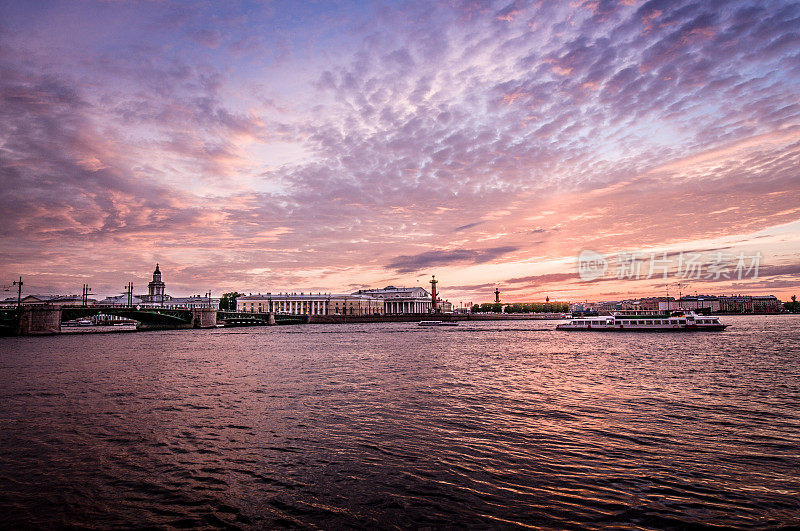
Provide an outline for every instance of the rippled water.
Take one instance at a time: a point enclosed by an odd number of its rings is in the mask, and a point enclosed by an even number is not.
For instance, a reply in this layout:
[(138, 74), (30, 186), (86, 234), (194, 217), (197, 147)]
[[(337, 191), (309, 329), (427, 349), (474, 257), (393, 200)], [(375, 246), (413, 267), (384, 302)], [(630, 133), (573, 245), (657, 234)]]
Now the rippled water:
[(558, 528), (727, 526), (772, 528), (800, 524), (800, 319), (791, 316), (722, 318), (734, 326), (722, 333), (666, 334), (607, 334), (555, 332), (553, 322), (491, 322), (430, 329), (406, 323), (329, 325), (0, 339), (0, 514), (3, 527), (209, 527), (458, 527), (487, 528), (523, 526)]

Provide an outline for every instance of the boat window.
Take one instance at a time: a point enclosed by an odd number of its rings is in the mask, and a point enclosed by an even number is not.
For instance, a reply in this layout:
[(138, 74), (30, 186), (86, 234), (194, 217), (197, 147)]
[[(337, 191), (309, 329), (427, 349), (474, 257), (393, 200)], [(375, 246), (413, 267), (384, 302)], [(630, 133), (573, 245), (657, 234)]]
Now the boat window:
[(679, 324), (686, 324), (686, 319), (680, 319), (679, 322)]

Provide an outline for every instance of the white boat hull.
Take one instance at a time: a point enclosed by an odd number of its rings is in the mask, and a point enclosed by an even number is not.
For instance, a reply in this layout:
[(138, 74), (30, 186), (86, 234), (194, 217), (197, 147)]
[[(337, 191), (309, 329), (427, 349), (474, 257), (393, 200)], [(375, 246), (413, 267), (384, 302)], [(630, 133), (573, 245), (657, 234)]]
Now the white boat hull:
[(642, 332), (680, 332), (703, 331), (722, 331), (728, 326), (720, 323), (717, 317), (702, 316), (689, 312), (680, 311), (669, 315), (617, 314), (613, 316), (576, 318), (567, 323), (563, 323), (556, 326), (556, 330), (576, 331)]

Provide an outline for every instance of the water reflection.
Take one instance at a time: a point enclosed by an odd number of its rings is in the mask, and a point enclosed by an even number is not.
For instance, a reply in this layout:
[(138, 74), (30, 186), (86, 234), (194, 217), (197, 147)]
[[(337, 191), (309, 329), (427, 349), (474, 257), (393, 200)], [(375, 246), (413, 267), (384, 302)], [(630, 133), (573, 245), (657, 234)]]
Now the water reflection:
[(5, 338), (0, 344), (2, 459), (0, 506), (10, 526), (232, 526), (409, 527), (461, 525), (481, 528), (520, 525), (593, 528), (626, 521), (647, 529), (699, 524), (770, 527), (797, 522), (800, 368), (795, 343), (800, 334), (800, 319), (789, 317), (731, 317), (733, 328), (718, 334), (574, 334), (552, 331), (552, 323), (491, 322), (425, 330), (410, 324), (329, 325), (40, 338)]

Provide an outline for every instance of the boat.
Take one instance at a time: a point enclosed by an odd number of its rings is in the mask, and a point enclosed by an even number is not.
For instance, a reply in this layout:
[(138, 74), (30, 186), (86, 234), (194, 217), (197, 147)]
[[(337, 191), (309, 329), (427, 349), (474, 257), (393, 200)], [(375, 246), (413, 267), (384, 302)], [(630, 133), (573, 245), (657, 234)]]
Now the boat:
[(609, 316), (572, 318), (569, 322), (557, 325), (555, 330), (582, 331), (644, 331), (648, 332), (673, 331), (722, 331), (729, 325), (722, 324), (717, 317), (700, 315), (690, 311), (679, 310), (665, 314), (633, 314), (619, 313)]
[(456, 326), (459, 324), (456, 322), (434, 321), (421, 321), (417, 324), (420, 326)]
[(89, 326), (95, 326), (91, 319), (76, 319), (71, 321), (66, 321), (61, 324), (64, 326), (80, 326), (84, 327)]

